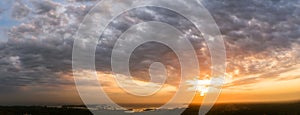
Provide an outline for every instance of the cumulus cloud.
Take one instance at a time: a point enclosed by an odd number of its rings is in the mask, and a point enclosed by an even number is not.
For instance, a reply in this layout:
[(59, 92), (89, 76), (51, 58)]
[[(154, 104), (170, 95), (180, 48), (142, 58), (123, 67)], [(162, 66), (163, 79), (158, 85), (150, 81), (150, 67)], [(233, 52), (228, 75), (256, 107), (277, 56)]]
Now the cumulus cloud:
[[(299, 25), (299, 19), (298, 17), (299, 11), (298, 7), (299, 1), (286, 2), (282, 1), (229, 1), (220, 1), (201, 1), (209, 10), (219, 26), (225, 40), (228, 58), (228, 72), (232, 73), (238, 69), (240, 75), (235, 75), (234, 77), (256, 74), (265, 74), (265, 71), (278, 70), (282, 67), (286, 67), (293, 66), (299, 63)], [(135, 16), (128, 12), (128, 17), (118, 21), (115, 20), (111, 25), (113, 26), (108, 33), (114, 33), (101, 42), (104, 47), (111, 48), (115, 39), (110, 39), (123, 32), (131, 25), (143, 21), (156, 20), (166, 22), (176, 27), (177, 26), (188, 25), (188, 23), (179, 23), (184, 19), (180, 19), (177, 14), (173, 14), (169, 12), (160, 13), (159, 9), (152, 10), (151, 8), (135, 11)], [(207, 52), (201, 52), (198, 50), (199, 57), (203, 56), (202, 60), (208, 61), (209, 55)], [(195, 40), (191, 39), (194, 45), (201, 44), (201, 36), (198, 35)], [(141, 51), (151, 53), (151, 48), (145, 48)], [(140, 58), (142, 63), (146, 58), (139, 57), (135, 59), (136, 64)], [(162, 46), (149, 45), (164, 51)], [(204, 48), (204, 51), (207, 50), (203, 45), (196, 47), (196, 49)], [(196, 34), (189, 34), (186, 31), (187, 36), (184, 37), (190, 37)], [(191, 33), (196, 33), (198, 32), (191, 28)], [(148, 66), (135, 66), (140, 69)], [(148, 56), (159, 57), (163, 56), (152, 56), (158, 54), (153, 54), (153, 53)], [(172, 67), (178, 68), (175, 63)], [(276, 79), (277, 75), (271, 75)], [(171, 56), (172, 60), (177, 57)], [(209, 68), (206, 64), (205, 68)], [(138, 54), (133, 55), (138, 57)], [(187, 30), (190, 28), (183, 28)], [(156, 60), (152, 58), (151, 60)]]
[[(121, 15), (108, 25), (106, 30), (104, 32), (103, 36), (100, 37), (99, 44), (97, 49), (96, 56), (99, 61), (96, 60), (96, 65), (103, 65), (101, 66), (96, 66), (101, 70), (110, 70), (110, 58), (113, 47), (115, 42), (121, 35), (124, 32), (128, 29), (133, 25), (138, 24), (143, 22), (154, 21), (158, 21), (166, 23), (172, 25), (184, 34), (180, 39), (186, 39), (186, 37), (190, 40), (196, 49), (203, 48), (207, 48), (203, 44), (203, 39), (200, 39), (200, 34), (196, 32), (196, 27), (189, 21), (181, 15), (171, 11), (165, 9), (154, 7), (147, 7), (143, 8), (135, 9)], [(149, 79), (148, 69), (150, 65), (154, 62), (160, 62), (164, 64), (167, 68), (168, 73), (172, 83), (178, 83), (180, 78), (180, 64), (178, 59), (175, 53), (168, 47), (162, 44), (154, 42), (150, 42), (140, 46), (136, 48), (131, 57), (129, 66), (133, 76), (138, 76), (138, 79)], [(132, 44), (139, 41), (137, 39), (146, 39), (146, 37), (138, 33), (144, 33), (142, 32), (136, 32), (135, 31), (136, 35), (130, 37), (123, 45), (128, 44)], [(197, 50), (197, 52), (200, 56), (202, 52), (203, 54), (208, 53), (207, 51)], [(209, 61), (207, 56), (206, 58), (200, 57), (201, 61)], [(141, 27), (139, 31), (147, 30), (146, 27)], [(197, 36), (197, 39), (193, 39), (192, 35)], [(187, 51), (191, 51), (193, 49), (184, 49)], [(155, 33), (158, 34), (167, 34), (165, 33)], [(180, 41), (173, 41), (176, 42), (182, 42)], [(158, 48), (160, 50), (154, 50)], [(194, 70), (191, 67), (190, 70)], [(127, 51), (123, 53), (128, 53)], [(194, 30), (194, 32), (191, 31)]]
[(11, 15), (12, 17), (13, 18), (18, 20), (23, 18), (27, 16), (30, 12), (30, 9), (23, 3), (19, 0), (18, 0), (14, 3)]
[(34, 12), (38, 14), (43, 14), (51, 11), (55, 11), (59, 4), (48, 0), (32, 0), (32, 4), (34, 5)]
[[(70, 78), (62, 77), (70, 74), (71, 68), (71, 56), (73, 39), (72, 36), (79, 25), (78, 24), (88, 10), (88, 6), (76, 6), (71, 4), (64, 6), (62, 4), (50, 1), (32, 1), (25, 4), (30, 4), (34, 5), (35, 10), (30, 13), (26, 18), (27, 21), (22, 22), (21, 24), (13, 27), (8, 31), (9, 38), (7, 43), (1, 44), (0, 58), (1, 74), (1, 86), (9, 86), (16, 90), (22, 87), (19, 86), (33, 86), (38, 85), (47, 87), (50, 86), (57, 87), (55, 86), (73, 85), (73, 80)], [(22, 5), (14, 5), (14, 9), (19, 9)], [(16, 14), (17, 17), (21, 17), (17, 10), (14, 10), (17, 12), (11, 12)], [(19, 0), (16, 4), (21, 4)]]
[(253, 1), (240, 1), (236, 0), (230, 1), (225, 1), (218, 0), (214, 1), (202, 1), (212, 14), (216, 21), (226, 41), (228, 58), (229, 66), (228, 64), (229, 69), (234, 67), (242, 69), (242, 73), (249, 74), (266, 71), (267, 70), (280, 68), (280, 66), (287, 66), (299, 63), (299, 53), (294, 49), (299, 49), (299, 14), (300, 12), (298, 7), (299, 3), (297, 0), (286, 2), (282, 0), (264, 1), (255, 0)]

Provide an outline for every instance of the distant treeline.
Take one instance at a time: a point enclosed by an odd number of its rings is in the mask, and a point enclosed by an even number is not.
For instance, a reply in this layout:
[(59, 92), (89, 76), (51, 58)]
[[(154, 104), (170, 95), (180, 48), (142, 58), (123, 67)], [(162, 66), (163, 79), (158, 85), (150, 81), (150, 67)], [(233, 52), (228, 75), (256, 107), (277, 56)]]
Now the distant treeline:
[[(300, 102), (297, 102), (293, 103), (257, 103), (245, 104), (247, 103), (241, 104), (218, 104), (214, 105), (212, 109), (206, 114), (209, 115), (300, 115)], [(186, 111), (181, 115), (196, 115), (198, 114), (199, 106), (201, 105), (193, 105), (186, 109)]]
[[(214, 105), (207, 115), (300, 115), (300, 103), (263, 103), (257, 104), (251, 103), (253, 104), (218, 104)], [(92, 115), (92, 113), (83, 105), (66, 105), (58, 107), (48, 106), (0, 106), (0, 115)], [(192, 105), (185, 111), (184, 111), (183, 115), (198, 115), (198, 113), (199, 105)]]
[[(79, 106), (68, 106), (56, 107), (38, 106), (0, 106), (0, 115), (92, 115), (89, 110), (85, 109), (75, 109)], [(74, 107), (76, 107), (75, 108), (71, 108)], [(83, 107), (82, 105), (81, 107)]]

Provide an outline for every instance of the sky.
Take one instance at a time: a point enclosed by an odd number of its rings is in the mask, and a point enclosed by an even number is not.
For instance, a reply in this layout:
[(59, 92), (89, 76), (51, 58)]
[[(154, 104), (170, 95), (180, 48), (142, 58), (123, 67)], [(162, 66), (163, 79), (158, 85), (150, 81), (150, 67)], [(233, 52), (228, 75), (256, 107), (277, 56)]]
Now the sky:
[[(0, 104), (6, 105), (81, 104), (82, 102), (76, 90), (72, 72), (72, 50), (75, 34), (84, 17), (98, 0), (0, 0)], [(249, 1), (235, 0), (201, 0), (202, 4), (207, 8), (218, 25), (226, 46), (227, 64), (226, 82), (223, 87), (222, 92), (218, 100), (220, 103), (243, 102), (271, 102), (300, 100), (300, 36), (300, 0), (294, 0), (287, 1), (281, 0), (253, 0)], [(180, 79), (180, 62), (170, 48), (158, 43), (147, 43), (137, 48), (131, 57), (130, 70), (137, 82), (144, 84), (149, 80), (148, 68), (151, 63), (159, 61), (165, 64), (168, 77), (163, 89), (146, 102), (144, 98), (130, 95), (119, 88), (113, 78), (110, 62), (111, 51), (117, 36), (126, 30), (131, 25), (141, 21), (156, 20), (170, 23), (179, 28), (184, 32), (182, 36), (190, 40), (195, 49), (201, 70), (198, 77), (200, 81), (210, 79), (210, 67), (211, 63), (209, 51), (202, 36), (183, 18), (175, 13), (162, 11), (159, 9), (143, 8), (125, 13), (111, 23), (99, 40), (95, 60), (98, 77), (105, 78), (99, 81), (112, 100), (121, 103), (127, 103), (132, 100), (141, 103), (162, 103), (168, 101), (177, 90)], [(88, 71), (82, 75), (88, 78)], [(190, 83), (198, 82), (197, 78)], [(205, 88), (199, 91), (205, 92)]]

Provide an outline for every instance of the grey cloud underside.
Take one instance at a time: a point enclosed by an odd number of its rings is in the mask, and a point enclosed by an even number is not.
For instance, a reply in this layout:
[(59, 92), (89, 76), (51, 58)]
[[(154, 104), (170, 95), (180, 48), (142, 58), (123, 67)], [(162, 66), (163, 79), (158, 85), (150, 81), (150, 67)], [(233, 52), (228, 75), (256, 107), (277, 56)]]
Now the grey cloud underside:
[[(73, 82), (65, 79), (61, 78), (61, 73), (68, 72), (65, 68), (70, 68), (71, 63), (69, 58), (70, 54), (71, 48), (67, 49), (63, 51), (54, 49), (56, 48), (46, 47), (43, 45), (38, 45), (34, 43), (24, 43), (20, 44), (8, 44), (2, 48), (0, 52), (1, 56), (0, 64), (1, 70), (0, 69), (1, 77), (1, 82), (0, 80), (1, 87), (4, 86), (9, 87), (7, 86), (16, 87), (20, 87), (29, 85), (30, 86), (40, 85), (49, 86), (69, 85), (73, 84)], [(20, 68), (16, 67), (13, 61), (8, 59), (13, 56), (20, 56)], [(13, 48), (12, 45), (17, 45)], [(57, 61), (58, 58), (61, 61)]]
[[(110, 64), (111, 60), (110, 58), (112, 50), (117, 39), (128, 29), (133, 26), (144, 22), (155, 21), (159, 22), (166, 23), (173, 26), (186, 35), (187, 36), (180, 39), (189, 39), (192, 43), (195, 49), (206, 48), (203, 44), (204, 39), (200, 39), (201, 37), (200, 32), (196, 28), (194, 24), (181, 15), (177, 13), (167, 9), (156, 7), (144, 7), (142, 8), (137, 8), (127, 12), (115, 18), (113, 22), (109, 24), (103, 34), (99, 39), (99, 43), (96, 54), (96, 59), (107, 59), (104, 61), (96, 61), (96, 65), (108, 65), (106, 66), (97, 66), (100, 71), (106, 70), (110, 71)], [(180, 74), (180, 64), (178, 59), (175, 53), (169, 47), (157, 42), (150, 42), (139, 46), (131, 56), (129, 67), (130, 65), (131, 74), (139, 79), (145, 80), (149, 78), (148, 70), (150, 65), (155, 62), (159, 62), (164, 63), (168, 72), (170, 81), (171, 83), (175, 83), (179, 82)], [(133, 43), (137, 41), (136, 39), (141, 39), (145, 38), (138, 33), (143, 33), (137, 31), (135, 37), (128, 38), (127, 42), (128, 44)], [(198, 57), (202, 61), (209, 61), (209, 58)], [(205, 53), (209, 52), (201, 52), (200, 50), (196, 50), (198, 54)], [(182, 49), (188, 51), (193, 51), (193, 49)], [(129, 53), (124, 51), (118, 51), (123, 53)], [(169, 34), (167, 33), (156, 33), (159, 34)], [(197, 38), (190, 37), (193, 36), (197, 36)], [(194, 68), (190, 68), (191, 71)], [(173, 41), (176, 42), (181, 42), (179, 41)], [(189, 31), (193, 31), (189, 33)]]
[[(244, 1), (238, 0), (203, 0), (202, 2), (209, 10), (219, 26), (225, 40), (228, 58), (228, 70), (239, 68), (244, 75), (256, 73), (262, 73), (271, 69), (277, 69), (282, 66), (292, 66), (299, 63), (300, 32), (300, 17), (299, 0), (284, 1), (284, 0), (269, 1), (261, 0)], [(63, 84), (72, 84), (72, 81), (68, 81), (62, 78), (60, 73), (69, 74), (71, 71), (71, 56), (73, 41), (72, 35), (76, 32), (79, 24), (92, 6), (85, 4), (81, 4), (73, 5), (72, 3), (63, 5), (52, 1), (36, 1), (32, 1), (33, 10), (28, 13), (23, 11), (25, 5), (14, 5), (14, 13), (12, 16), (18, 19), (23, 18), (29, 19), (25, 22), (10, 29), (9, 36), (9, 40), (7, 44), (1, 44), (0, 59), (0, 64), (1, 84), (8, 86), (18, 86), (38, 84), (58, 85)], [(185, 37), (188, 37), (197, 51), (198, 58), (200, 59), (202, 70), (209, 69), (208, 65), (210, 65), (209, 54), (203, 42), (202, 36), (190, 37), (194, 34), (200, 34), (194, 29), (189, 30), (191, 25), (187, 25), (187, 21), (178, 17), (179, 15), (169, 12), (158, 12), (153, 9), (135, 10), (135, 13), (126, 13), (118, 20), (112, 22), (107, 32), (113, 32), (113, 34), (104, 34), (104, 38), (100, 39), (96, 54), (96, 62), (98, 71), (110, 72), (110, 57), (114, 39), (117, 35), (121, 33), (132, 24), (142, 21), (148, 21), (154, 19), (167, 22), (185, 31)], [(169, 70), (175, 71), (179, 69), (177, 57), (172, 52), (169, 48), (161, 44), (153, 43), (148, 43), (139, 47), (132, 56), (130, 67), (132, 68), (131, 72), (136, 76), (147, 73), (148, 67), (151, 62), (158, 61), (162, 61), (169, 65)], [(21, 64), (21, 68), (16, 68), (8, 58), (18, 56)], [(261, 60), (254, 60), (248, 57), (254, 57)], [(142, 79), (148, 79), (146, 74)], [(178, 73), (174, 72), (175, 77)], [(78, 2), (83, 0), (74, 0)]]
[[(85, 6), (81, 5), (77, 6), (73, 5), (67, 5), (66, 8), (58, 3), (56, 3), (49, 1), (33, 1), (34, 9), (37, 9), (31, 12), (26, 19), (26, 22), (11, 28), (8, 34), (9, 38), (7, 44), (1, 43), (0, 48), (0, 63), (1, 91), (3, 86), (10, 87), (13, 89), (18, 89), (24, 86), (52, 86), (54, 87), (66, 85), (74, 85), (72, 78), (67, 79), (63, 77), (64, 74), (71, 76), (71, 57), (73, 40), (72, 36), (76, 31), (78, 27), (78, 23), (80, 22), (91, 6)], [(9, 58), (18, 56), (20, 61), (20, 68), (16, 68), (9, 59)], [(15, 10), (16, 14), (23, 14), (18, 12), (20, 10)]]
[[(281, 66), (290, 66), (299, 63), (299, 51), (294, 51), (295, 49), (299, 49), (300, 39), (299, 41), (300, 31), (300, 10), (299, 6), (300, 2), (299, 0), (283, 1), (285, 0), (270, 0), (266, 1), (256, 0), (247, 1), (231, 0), (218, 0), (210, 1), (206, 0), (202, 3), (209, 9), (216, 21), (226, 41), (227, 49), (227, 53), (229, 60), (229, 68), (232, 67), (240, 68), (243, 72), (248, 74), (266, 71), (266, 70), (279, 68)], [(266, 61), (262, 62), (255, 61), (245, 66), (245, 62), (250, 61), (249, 56), (252, 56)], [(294, 53), (290, 56), (282, 56), (288, 53)], [(279, 63), (271, 66), (272, 61), (273, 62)]]
[(56, 9), (59, 5), (60, 4), (51, 1), (45, 0), (32, 0), (32, 4), (33, 4), (35, 9), (34, 10), (35, 13), (40, 14), (46, 13), (52, 10), (56, 10)]

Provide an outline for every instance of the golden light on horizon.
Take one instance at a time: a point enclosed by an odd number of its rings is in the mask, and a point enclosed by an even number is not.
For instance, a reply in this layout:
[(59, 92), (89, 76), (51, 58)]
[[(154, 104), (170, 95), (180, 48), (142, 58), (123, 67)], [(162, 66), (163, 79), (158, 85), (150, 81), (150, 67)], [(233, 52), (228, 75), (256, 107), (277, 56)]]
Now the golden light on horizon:
[(189, 89), (190, 91), (194, 91), (198, 92), (200, 96), (205, 96), (205, 95), (208, 91), (208, 87), (211, 83), (211, 80), (207, 79), (203, 80), (193, 79), (195, 80), (191, 80), (187, 81), (188, 85), (192, 85), (191, 86)]
[[(299, 69), (294, 69), (284, 72), (277, 76), (272, 74), (268, 78), (264, 78), (263, 74), (239, 75), (241, 70), (237, 69), (226, 72), (226, 77), (223, 88), (217, 103), (247, 102), (277, 101), (294, 100), (299, 99), (295, 96), (298, 93), (292, 93), (300, 91), (293, 86), (299, 86), (299, 81), (300, 79), (296, 79), (299, 74)], [(164, 85), (159, 93), (151, 98), (151, 100), (147, 100), (129, 95), (121, 89), (116, 82), (112, 74), (109, 73), (97, 72), (100, 81), (103, 86), (102, 87), (109, 96), (113, 100), (119, 103), (127, 103), (131, 102), (136, 103), (162, 103), (166, 102), (173, 97), (175, 93), (178, 89), (175, 85), (169, 84)], [(208, 74), (201, 78), (200, 76), (195, 76), (194, 79), (189, 80), (185, 81), (188, 89), (187, 90), (191, 92), (196, 92), (195, 98), (201, 98), (205, 97), (208, 92), (210, 87), (212, 86), (211, 81), (211, 76)], [(90, 79), (90, 72), (82, 72), (83, 79)], [(137, 84), (146, 84), (149, 82), (145, 81), (136, 79)], [(281, 96), (277, 95), (271, 98), (267, 96), (274, 95), (275, 94), (285, 94), (285, 98)], [(134, 89), (140, 90), (136, 85), (129, 85)], [(117, 98), (121, 95), (127, 98)], [(285, 80), (277, 80), (275, 79), (287, 79)], [(295, 79), (289, 79), (289, 77), (293, 78), (295, 77)], [(296, 68), (300, 66), (300, 65), (293, 67)], [(125, 82), (128, 80), (124, 79), (123, 81)], [(202, 101), (197, 101), (198, 104)], [(88, 86), (87, 86), (87, 88), (93, 88)], [(167, 97), (165, 98), (160, 98), (158, 97)]]

